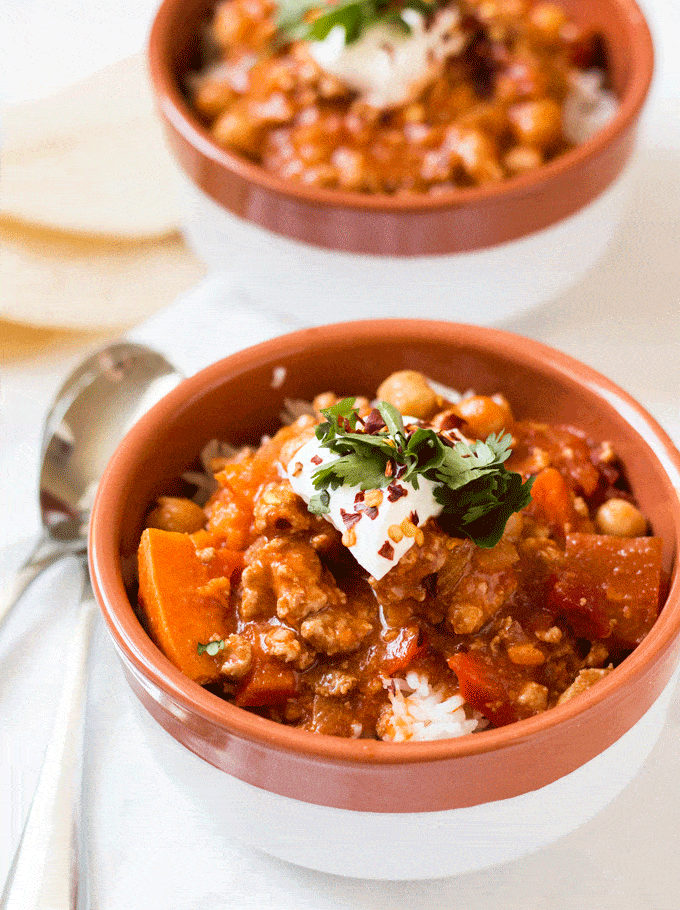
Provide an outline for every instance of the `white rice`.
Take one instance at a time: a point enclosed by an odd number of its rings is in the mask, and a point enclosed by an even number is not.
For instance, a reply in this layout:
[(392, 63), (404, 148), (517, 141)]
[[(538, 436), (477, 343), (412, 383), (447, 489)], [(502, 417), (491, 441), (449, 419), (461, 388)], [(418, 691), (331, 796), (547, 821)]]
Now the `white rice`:
[(568, 140), (576, 145), (584, 144), (612, 120), (618, 110), (618, 101), (615, 95), (604, 88), (605, 73), (601, 69), (593, 68), (585, 71), (573, 70), (569, 74), (570, 89), (563, 105), (562, 120), (563, 133)]
[(463, 398), (473, 394), (473, 392), (468, 392), (463, 395), (460, 392), (434, 380), (429, 377), (425, 377), (428, 384), (433, 391), (447, 401), (453, 404), (459, 403)]
[(284, 425), (291, 425), (302, 416), (314, 416), (315, 412), (312, 403), (306, 400), (289, 398), (284, 398), (284, 409), (279, 415), (281, 420)]
[(406, 674), (405, 679), (393, 678), (384, 681), (391, 704), (391, 716), (381, 718), (380, 735), (383, 740), (394, 742), (438, 740), (462, 736), (484, 728), (488, 722), (477, 712), (470, 708), (460, 694), (447, 697), (442, 689), (430, 686), (427, 676), (411, 671)]
[(206, 444), (199, 455), (203, 471), (189, 471), (182, 474), (182, 479), (196, 486), (197, 490), (193, 498), (201, 506), (205, 504), (213, 493), (219, 488), (211, 467), (213, 460), (219, 458), (233, 458), (239, 450), (228, 443), (213, 439)]

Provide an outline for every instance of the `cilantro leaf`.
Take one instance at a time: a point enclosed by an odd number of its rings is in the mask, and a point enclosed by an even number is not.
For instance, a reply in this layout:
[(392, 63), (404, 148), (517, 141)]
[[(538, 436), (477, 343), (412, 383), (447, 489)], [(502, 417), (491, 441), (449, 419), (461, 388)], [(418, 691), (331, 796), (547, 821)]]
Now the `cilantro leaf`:
[(197, 645), (197, 652), (199, 655), (206, 653), (211, 656), (216, 656), (226, 645), (225, 640), (219, 640), (215, 641), (212, 641), (205, 644), (199, 643)]
[(435, 487), (434, 496), (444, 507), (440, 522), (446, 531), (453, 536), (470, 537), (479, 547), (490, 548), (496, 545), (500, 539), (510, 516), (524, 508), (531, 500), (530, 490), (533, 483), (533, 477), (523, 483), (521, 475), (501, 468), (497, 473), (480, 477), (463, 487), (455, 490), (445, 486)]
[(385, 425), (368, 420), (365, 430), (354, 407), (356, 399), (346, 398), (321, 413), (327, 420), (316, 428), (316, 434), (323, 446), (339, 457), (322, 465), (312, 475), (313, 486), (319, 491), (310, 501), (308, 509), (316, 515), (329, 512), (330, 492), (344, 485), (364, 490), (386, 488), (396, 477), (418, 489), (420, 476), (434, 483), (434, 496), (443, 508), (439, 521), (451, 535), (468, 537), (481, 547), (493, 547), (500, 539), (510, 516), (530, 503), (533, 478), (523, 482), (521, 475), (507, 470), (504, 463), (511, 454), (512, 438), (510, 434), (492, 434), (485, 440), (455, 442), (439, 435), (434, 429), (417, 426), (405, 427), (402, 416), (394, 406), (386, 402), (378, 402), (375, 407)]
[(406, 441), (406, 435), (402, 416), (396, 407), (387, 402), (382, 401), (377, 403), (376, 408), (385, 422), (387, 429), (393, 440), (397, 443), (397, 447), (401, 448)]
[(335, 7), (328, 12), (320, 16), (310, 25), (307, 37), (308, 39), (320, 41), (325, 39), (332, 29), (340, 25), (345, 30), (345, 44), (350, 44), (358, 38), (362, 29), (362, 24), (365, 17), (363, 8), (367, 4), (360, 2), (351, 2), (346, 4), (341, 4)]
[(356, 453), (349, 453), (318, 469), (314, 474), (312, 479), (316, 489), (329, 487), (334, 490), (343, 485), (356, 486), (363, 490), (376, 489), (387, 486), (394, 478), (385, 475), (385, 464), (380, 459), (368, 458)]
[(395, 5), (394, 0), (338, 0), (329, 4), (320, 0), (280, 0), (276, 22), (281, 38), (288, 41), (301, 40), (323, 41), (336, 26), (342, 27), (345, 33), (345, 44), (349, 45), (358, 39), (366, 29), (378, 23), (388, 24), (405, 33), (411, 33), (411, 27), (401, 16), (405, 8), (413, 9), (428, 17), (439, 7), (438, 0), (431, 2), (424, 0), (403, 0)]
[(358, 414), (354, 407), (356, 399), (348, 397), (342, 400), (332, 407), (326, 409), (322, 409), (321, 413), (327, 418), (325, 423), (321, 423), (316, 427), (315, 432), (316, 437), (321, 441), (326, 442), (336, 436), (340, 426), (344, 427), (344, 420), (349, 421), (351, 429), (355, 429), (358, 423)]
[(308, 511), (316, 515), (322, 515), (329, 512), (330, 495), (327, 489), (323, 489), (321, 492), (312, 496), (308, 504)]

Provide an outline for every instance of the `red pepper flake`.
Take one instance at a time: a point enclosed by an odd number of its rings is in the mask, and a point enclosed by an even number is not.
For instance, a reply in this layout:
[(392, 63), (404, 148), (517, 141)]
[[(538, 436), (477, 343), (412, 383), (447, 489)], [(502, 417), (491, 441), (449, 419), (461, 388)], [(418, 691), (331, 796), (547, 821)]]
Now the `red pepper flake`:
[(394, 549), (389, 541), (385, 541), (382, 547), (379, 549), (378, 554), (387, 559), (392, 560), (394, 556)]
[(318, 465), (322, 463), (322, 458), (318, 455), (314, 455), (310, 460), (312, 464)]
[(465, 424), (465, 420), (453, 412), (450, 412), (441, 419), (439, 429), (441, 431), (445, 431), (462, 428)]
[(360, 512), (356, 512), (352, 513), (348, 512), (341, 508), (340, 513), (342, 519), (345, 525), (348, 529), (354, 527), (362, 517)]
[(360, 491), (356, 493), (354, 501), (355, 505), (355, 506), (359, 503), (363, 502), (365, 498), (365, 491)]
[(438, 583), (438, 577), (437, 573), (431, 573), (423, 578), (422, 582), (427, 592), (430, 597), (435, 597), (437, 593)]
[(379, 512), (378, 507), (370, 506), (362, 501), (357, 502), (355, 497), (355, 507), (357, 512), (364, 513), (372, 520), (376, 518)]
[(377, 409), (372, 409), (365, 420), (364, 426), (366, 433), (374, 435), (381, 430), (385, 426), (385, 422)]
[(416, 512), (415, 510), (411, 512), (409, 516), (409, 519), (417, 528), (419, 524), (419, 517), (417, 511)]
[(388, 460), (384, 473), (385, 477), (392, 477), (394, 474), (394, 470), (395, 468), (393, 460)]
[(394, 502), (403, 497), (407, 495), (407, 490), (401, 485), (397, 483), (392, 483), (387, 486), (388, 496), (388, 501)]

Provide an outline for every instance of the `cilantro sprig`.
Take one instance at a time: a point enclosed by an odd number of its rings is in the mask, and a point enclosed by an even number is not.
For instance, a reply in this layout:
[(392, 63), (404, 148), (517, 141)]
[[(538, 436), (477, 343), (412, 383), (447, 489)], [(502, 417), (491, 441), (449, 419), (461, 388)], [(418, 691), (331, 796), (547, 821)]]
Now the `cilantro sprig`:
[(226, 644), (225, 640), (215, 640), (204, 644), (199, 642), (197, 645), (197, 654), (200, 655), (206, 653), (211, 656), (216, 656), (219, 652), (225, 648)]
[[(366, 28), (379, 22), (392, 24), (405, 33), (411, 33), (411, 27), (401, 14), (405, 8), (413, 9), (429, 17), (437, 8), (439, 0), (406, 0), (401, 4), (392, 0), (340, 0), (328, 3), (321, 0), (280, 0), (276, 22), (280, 34), (286, 41), (301, 40), (324, 40), (335, 26), (344, 28), (346, 46), (357, 40)], [(311, 16), (312, 11), (317, 15)]]
[(484, 441), (453, 443), (430, 428), (405, 426), (400, 412), (388, 402), (378, 402), (374, 411), (363, 422), (354, 406), (356, 398), (345, 398), (332, 407), (321, 411), (326, 421), (316, 427), (315, 433), (322, 445), (339, 457), (324, 464), (312, 476), (314, 486), (319, 492), (311, 499), (308, 509), (318, 515), (329, 511), (330, 492), (344, 485), (355, 486), (363, 490), (384, 488), (396, 481), (409, 483), (418, 491), (420, 477), (434, 482), (434, 496), (443, 507), (441, 520), (450, 534), (470, 537), (480, 547), (491, 548), (500, 540), (509, 517), (530, 503), (533, 477), (524, 482), (520, 474), (508, 471), (504, 464), (511, 455), (511, 434), (492, 434)]

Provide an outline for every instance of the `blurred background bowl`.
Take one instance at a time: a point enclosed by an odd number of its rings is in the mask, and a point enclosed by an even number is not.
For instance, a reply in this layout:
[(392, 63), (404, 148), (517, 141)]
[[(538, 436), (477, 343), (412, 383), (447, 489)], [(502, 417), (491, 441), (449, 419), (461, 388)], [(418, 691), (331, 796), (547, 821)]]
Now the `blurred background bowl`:
[[(680, 574), (676, 560), (680, 538), (680, 455), (655, 421), (624, 392), (594, 370), (540, 343), (497, 330), (428, 321), (389, 320), (357, 322), (310, 329), (275, 339), (231, 356), (186, 380), (138, 422), (114, 455), (99, 489), (91, 524), (90, 563), (94, 588), (153, 749), (163, 767), (207, 821), (254, 846), (292, 862), (340, 875), (392, 879), (425, 878), (473, 870), (523, 855), (574, 829), (606, 805), (635, 775), (661, 732), (672, 689), (670, 682), (680, 655)], [(158, 493), (167, 492), (212, 437), (249, 444), (278, 427), (284, 396), (310, 399), (320, 391), (372, 395), (379, 382), (393, 370), (413, 368), (448, 386), (505, 393), (519, 418), (573, 424), (595, 439), (609, 440), (625, 465), (633, 491), (664, 546), (663, 562), (670, 590), (659, 619), (643, 642), (607, 677), (578, 697), (530, 719), (457, 739), (429, 742), (391, 743), (326, 736), (284, 726), (237, 707), (200, 687), (172, 665), (147, 635), (136, 614), (135, 556), (145, 516)]]
[[(150, 38), (150, 74), (170, 146), (187, 177), (183, 190), (184, 230), (191, 245), (212, 269), (237, 273), (242, 286), (257, 301), (277, 308), (306, 323), (324, 323), (330, 311), (348, 317), (415, 315), (488, 323), (506, 318), (553, 297), (581, 278), (602, 255), (624, 214), (629, 182), (625, 170), (633, 149), (638, 120), (649, 89), (653, 67), (653, 45), (647, 24), (635, 0), (560, 0), (569, 16), (579, 25), (603, 34), (614, 88), (621, 104), (614, 119), (591, 140), (531, 172), (497, 184), (430, 195), (403, 197), (314, 188), (281, 179), (256, 164), (217, 145), (190, 106), (183, 88), (187, 74), (200, 66), (200, 34), (215, 0), (165, 0), (155, 19)], [(277, 287), (277, 300), (271, 300), (271, 287)]]

